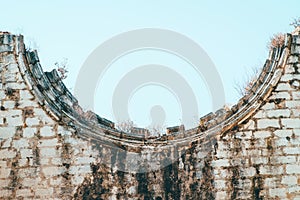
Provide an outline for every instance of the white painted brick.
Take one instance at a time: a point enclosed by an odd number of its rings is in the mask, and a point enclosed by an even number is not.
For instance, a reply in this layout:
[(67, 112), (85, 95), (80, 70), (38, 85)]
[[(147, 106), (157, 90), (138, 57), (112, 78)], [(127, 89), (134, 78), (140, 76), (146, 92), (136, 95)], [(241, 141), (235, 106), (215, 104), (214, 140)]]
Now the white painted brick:
[(7, 117), (5, 118), (10, 117), (22, 116), (22, 110), (7, 110), (5, 111), (1, 111), (0, 114), (1, 117)]
[(260, 166), (259, 170), (260, 172), (260, 174), (265, 175), (279, 175), (283, 174), (283, 167), (281, 166), (275, 166), (263, 165), (265, 166)]
[(295, 137), (297, 138), (292, 138), (290, 141), (290, 143), (294, 146), (300, 146), (300, 137)]
[(300, 91), (296, 91), (292, 92), (292, 98), (295, 100), (300, 100)]
[(252, 137), (252, 131), (246, 131), (242, 132), (238, 132), (235, 134), (236, 138), (243, 139), (251, 139)]
[(27, 139), (21, 138), (22, 139), (14, 140), (13, 141), (13, 147), (17, 149), (26, 148), (24, 147), (29, 147), (29, 144)]
[(222, 189), (226, 187), (226, 181), (222, 180), (215, 180), (214, 183), (215, 188), (218, 189)]
[[(287, 188), (289, 194), (290, 193), (299, 193), (300, 191), (300, 186), (291, 186)], [(295, 198), (293, 198), (293, 200), (297, 199)]]
[[(0, 178), (0, 188), (3, 187), (1, 188), (8, 187), (11, 181), (8, 179), (1, 180)], [(1, 198), (1, 194), (0, 196)], [(1, 192), (0, 191), (0, 193), (1, 193)]]
[(32, 193), (30, 189), (20, 189), (16, 190), (16, 196), (19, 197), (27, 197), (32, 195)]
[(22, 158), (18, 160), (18, 164), (20, 167), (24, 167), (27, 166), (25, 167), (32, 166), (33, 166), (33, 159), (28, 157), (29, 158)]
[(300, 119), (281, 119), (281, 121), (284, 127), (287, 128), (300, 128)]
[(0, 100), (2, 100), (6, 98), (6, 95), (4, 91), (0, 89)]
[(279, 117), (289, 117), (291, 115), (291, 111), (288, 109), (281, 109), (279, 110), (270, 110), (266, 111), (267, 117), (271, 117), (270, 118), (274, 117), (278, 118)]
[(282, 176), (282, 181), (281, 183), (285, 185), (291, 186), (299, 184), (298, 183), (298, 178), (295, 176), (284, 176), (283, 178)]
[(57, 146), (58, 144), (58, 139), (56, 138), (52, 138), (54, 139), (44, 139), (39, 141), (38, 147), (50, 147)]
[[(47, 156), (48, 158), (43, 157), (41, 158), (40, 159), (40, 164), (43, 165), (48, 165), (50, 162), (49, 156)], [(50, 157), (51, 157), (51, 156), (50, 155)]]
[(39, 177), (29, 178), (27, 178), (27, 177), (23, 179), (22, 184), (23, 186), (28, 187), (35, 187), (41, 183), (41, 179)]
[(275, 107), (276, 107), (274, 103), (267, 103), (261, 107), (263, 108), (261, 109), (266, 110), (275, 109)]
[(20, 93), (20, 100), (30, 100), (34, 98), (34, 96), (27, 90), (21, 90), (19, 91)]
[[(231, 156), (227, 153), (229, 152), (223, 151), (217, 151), (216, 157), (219, 158), (227, 158)], [(199, 157), (197, 158), (201, 158), (199, 159), (206, 157), (202, 155), (203, 156)]]
[[(63, 182), (61, 177), (53, 177), (55, 178), (51, 178), (50, 181), (50, 185), (55, 186), (59, 186), (63, 184), (62, 182)], [(73, 177), (71, 178), (76, 178), (74, 177)]]
[(7, 161), (1, 160), (0, 161), (0, 169), (1, 167), (4, 168), (7, 166)]
[(275, 140), (275, 145), (279, 147), (286, 146), (288, 146), (290, 144), (290, 140), (289, 142), (286, 138), (280, 138)]
[(44, 189), (36, 189), (35, 194), (37, 196), (44, 197), (48, 197), (53, 195), (53, 188), (48, 188)]
[(132, 186), (128, 188), (127, 187), (126, 193), (130, 194), (128, 195), (133, 195), (137, 193), (137, 186)]
[(286, 165), (286, 173), (289, 174), (300, 174), (300, 164), (296, 165), (297, 164), (289, 164), (291, 165)]
[(244, 125), (244, 129), (247, 130), (255, 130), (255, 121), (251, 120), (250, 119), (248, 123)]
[(0, 178), (8, 178), (10, 175), (11, 169), (7, 168), (0, 168)]
[(8, 117), (6, 118), (8, 126), (23, 126), (23, 121), (22, 116), (15, 116), (13, 117)]
[(268, 158), (264, 157), (251, 157), (251, 162), (254, 164), (267, 164), (268, 162)]
[(18, 108), (33, 107), (37, 107), (40, 105), (36, 102), (31, 100), (21, 100), (17, 103), (19, 103)]
[(18, 65), (16, 64), (11, 63), (13, 64), (8, 64), (7, 67), (7, 71), (8, 69), (9, 73), (15, 73), (19, 72)]
[(11, 159), (15, 157), (16, 156), (16, 152), (15, 152), (11, 150), (3, 149), (4, 150), (0, 150), (0, 158), (5, 159)]
[(66, 128), (62, 126), (58, 126), (57, 131), (57, 133), (63, 136), (67, 135), (65, 136), (71, 136), (72, 134), (72, 132), (71, 131), (66, 129)]
[(75, 174), (73, 175), (78, 174), (86, 174), (91, 172), (90, 165), (87, 165), (83, 166), (71, 166), (70, 169), (70, 174)]
[(287, 192), (288, 191), (284, 188), (274, 188), (276, 189), (271, 189), (269, 190), (270, 196), (271, 197), (285, 197)]
[(50, 125), (54, 125), (56, 122), (50, 117), (46, 113), (43, 109), (39, 108), (34, 108), (34, 111), (35, 115), (39, 120), (44, 122), (45, 124)]
[(267, 138), (271, 136), (273, 134), (269, 131), (255, 131), (257, 132), (253, 132), (254, 138)]
[(32, 149), (22, 149), (20, 150), (21, 156), (21, 158), (33, 157), (33, 154)]
[[(4, 125), (4, 118), (2, 117), (0, 117), (0, 125)], [(0, 133), (0, 139), (1, 137), (1, 131)]]
[(0, 193), (0, 197), (11, 197), (12, 195), (12, 191), (10, 190), (2, 189)]
[(260, 129), (264, 129), (269, 127), (280, 128), (279, 120), (277, 119), (259, 119), (257, 122), (257, 128)]
[(51, 161), (52, 164), (55, 165), (62, 165), (62, 158), (52, 158)]
[(26, 118), (26, 125), (29, 126), (35, 126), (39, 125), (39, 119), (35, 118)]
[(57, 154), (56, 149), (54, 148), (42, 148), (40, 149), (41, 157), (55, 157)]
[(294, 63), (298, 63), (298, 56), (289, 56), (288, 61), (287, 60), (288, 64)]
[(251, 177), (255, 175), (256, 173), (256, 169), (254, 167), (251, 167), (247, 168), (242, 168), (241, 170), (242, 176), (249, 177)]
[(77, 159), (76, 157), (74, 164), (78, 165), (85, 164), (89, 164), (95, 161), (95, 159), (94, 158), (78, 157)]
[(290, 128), (289, 130), (278, 130), (274, 131), (274, 134), (278, 137), (282, 138), (283, 136), (283, 138), (290, 137), (292, 136), (293, 132)]
[(296, 79), (300, 80), (300, 75), (298, 74), (285, 74), (281, 77), (281, 81), (283, 82), (287, 82), (291, 80)]
[(220, 160), (216, 160), (212, 161), (212, 166), (219, 167), (225, 167), (230, 166), (230, 164), (229, 160), (225, 159), (218, 159)]
[(299, 154), (300, 156), (300, 148), (298, 147), (285, 147), (284, 149), (283, 147), (283, 152), (287, 154)]
[(36, 128), (27, 127), (23, 129), (23, 137), (28, 138), (30, 138), (34, 137), (34, 136), (37, 132)]
[(246, 151), (247, 155), (250, 156), (256, 156), (261, 155), (261, 150), (257, 149), (250, 149)]
[(40, 131), (40, 135), (44, 137), (50, 137), (55, 136), (55, 132), (53, 131), (53, 127), (47, 126), (45, 126), (41, 128)]
[(291, 109), (293, 114), (293, 117), (300, 117), (300, 109)]
[(287, 99), (287, 100), (291, 99), (291, 95), (287, 92), (276, 92), (278, 93), (274, 93), (269, 99)]
[(9, 101), (5, 101), (4, 100), (3, 105), (6, 109), (13, 109), (15, 106), (15, 101), (13, 101), (7, 100)]
[(278, 164), (289, 164), (296, 163), (296, 156), (280, 156), (274, 157), (275, 156), (271, 157), (271, 163)]
[(25, 84), (23, 83), (10, 82), (6, 83), (6, 85), (7, 89), (8, 87), (12, 89), (19, 90), (26, 89), (27, 88)]
[(52, 167), (43, 167), (42, 170), (43, 173), (47, 178), (59, 175), (64, 173), (65, 171), (64, 167), (61, 167), (56, 166)]
[(285, 74), (291, 74), (295, 73), (295, 67), (294, 69), (293, 65), (287, 65), (285, 68)]
[(273, 178), (265, 178), (264, 184), (265, 183), (264, 185), (268, 188), (276, 188), (277, 183), (279, 179), (275, 177), (271, 177)]
[(220, 200), (224, 200), (228, 199), (227, 196), (227, 195), (226, 191), (217, 191), (216, 194), (216, 199)]
[(7, 139), (13, 137), (15, 134), (15, 127), (0, 127), (0, 139)]
[(8, 138), (10, 139), (5, 139), (7, 140), (3, 141), (2, 148), (7, 148), (11, 147), (12, 138)]
[(263, 110), (259, 110), (254, 116), (254, 118), (258, 119), (265, 118), (266, 118), (266, 112)]
[(297, 136), (300, 136), (300, 129), (293, 129), (293, 133)]
[(291, 88), (290, 84), (286, 83), (279, 83), (277, 86), (276, 91), (290, 91), (295, 89)]
[(300, 101), (294, 101), (296, 100), (292, 101), (286, 101), (285, 103), (287, 108), (299, 108), (300, 106)]

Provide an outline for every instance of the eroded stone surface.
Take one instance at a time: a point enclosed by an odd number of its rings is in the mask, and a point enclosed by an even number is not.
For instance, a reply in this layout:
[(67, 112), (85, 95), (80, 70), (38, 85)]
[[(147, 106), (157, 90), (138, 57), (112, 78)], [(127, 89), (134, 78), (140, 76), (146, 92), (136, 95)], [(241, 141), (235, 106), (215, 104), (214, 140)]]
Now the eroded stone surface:
[(22, 37), (0, 32), (0, 98), (1, 102), (0, 117), (0, 199), (127, 199), (295, 199), (300, 198), (300, 130), (299, 63), (299, 43), (300, 39), (299, 35), (288, 36), (286, 46), (272, 51), (258, 80), (259, 85), (254, 85), (251, 92), (230, 109), (221, 109), (200, 119), (199, 126), (191, 130), (178, 127), (169, 128), (169, 134), (159, 138), (138, 134), (125, 134), (116, 130), (113, 123), (91, 112), (84, 112), (74, 97), (67, 90), (55, 71), (43, 73), (36, 52), (25, 52)]

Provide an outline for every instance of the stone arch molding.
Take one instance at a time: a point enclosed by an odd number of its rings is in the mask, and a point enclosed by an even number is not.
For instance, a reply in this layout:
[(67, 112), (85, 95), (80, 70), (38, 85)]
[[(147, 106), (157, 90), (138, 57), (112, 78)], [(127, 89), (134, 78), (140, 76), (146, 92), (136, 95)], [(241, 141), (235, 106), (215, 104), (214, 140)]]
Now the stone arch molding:
[[(287, 35), (284, 46), (272, 49), (260, 75), (257, 81), (248, 94), (240, 99), (237, 104), (228, 110), (222, 108), (214, 113), (211, 113), (199, 119), (199, 126), (188, 130), (183, 130), (178, 127), (169, 128), (176, 130), (165, 136), (153, 136), (138, 133), (143, 129), (136, 128), (137, 133), (125, 133), (114, 128), (114, 123), (90, 111), (85, 112), (80, 106), (77, 100), (65, 86), (55, 69), (50, 72), (43, 72), (38, 55), (37, 51), (27, 51), (23, 40), (23, 36), (15, 36), (8, 33), (2, 33), (4, 42), (6, 42), (8, 50), (13, 51), (15, 55), (21, 72), (27, 85), (34, 94), (39, 103), (56, 121), (73, 128), (77, 130), (79, 137), (93, 140), (118, 151), (125, 151), (135, 159), (153, 163), (153, 160), (146, 160), (138, 149), (142, 149), (147, 152), (155, 155), (158, 147), (170, 153), (175, 149), (181, 148), (181, 154), (177, 155), (177, 158), (183, 154), (190, 144), (201, 139), (205, 141), (202, 151), (203, 158), (211, 150), (220, 135), (235, 126), (242, 123), (254, 113), (268, 97), (271, 91), (279, 80), (286, 62), (290, 44), (291, 36)], [(142, 172), (161, 169), (161, 165), (153, 165), (140, 169), (133, 167), (119, 169), (125, 171), (138, 172)], [(171, 164), (174, 161), (170, 160), (164, 166)], [(166, 154), (161, 160), (165, 159), (168, 154)]]
[[(281, 114), (277, 116), (275, 112), (268, 119), (260, 112), (271, 100), (283, 108), (280, 102), (296, 94), (299, 90), (297, 74), (298, 73), (300, 48), (299, 29), (292, 34), (286, 34), (284, 44), (271, 50), (259, 77), (247, 94), (239, 100), (237, 104), (228, 109), (222, 108), (199, 119), (199, 126), (186, 131), (181, 126), (169, 128), (167, 134), (163, 136), (153, 136), (139, 133), (142, 129), (136, 129), (137, 133), (125, 133), (114, 128), (114, 123), (90, 111), (84, 111), (76, 99), (67, 89), (61, 80), (56, 70), (49, 72), (43, 72), (38, 56), (36, 51), (26, 51), (22, 36), (18, 36), (5, 32), (0, 32), (0, 61), (2, 77), (1, 84), (2, 89), (0, 94), (3, 101), (9, 102), (1, 106), (0, 117), (11, 116), (7, 109), (11, 109), (19, 121), (4, 121), (0, 123), (1, 145), (0, 154), (11, 157), (3, 158), (4, 162), (10, 164), (9, 172), (1, 172), (1, 176), (9, 175), (14, 176), (11, 183), (0, 192), (2, 196), (11, 194), (16, 197), (21, 187), (15, 184), (27, 184), (22, 180), (31, 175), (20, 178), (23, 167), (22, 163), (29, 168), (35, 169), (34, 174), (42, 180), (47, 177), (52, 181), (51, 190), (58, 197), (71, 195), (75, 198), (79, 198), (86, 194), (101, 193), (104, 199), (114, 198), (118, 195), (140, 199), (177, 199), (186, 197), (191, 199), (216, 198), (228, 195), (228, 199), (238, 198), (236, 181), (229, 182), (232, 191), (223, 193), (227, 187), (222, 185), (227, 179), (221, 180), (220, 175), (214, 175), (212, 171), (231, 170), (230, 180), (238, 180), (242, 181), (250, 177), (253, 188), (247, 190), (251, 198), (258, 199), (267, 189), (262, 189), (263, 180), (271, 176), (261, 163), (252, 160), (251, 155), (244, 152), (239, 140), (247, 141), (247, 134), (260, 132), (260, 139), (269, 132), (270, 136), (263, 139), (267, 147), (262, 147), (258, 140), (257, 147), (267, 152), (267, 156), (272, 158), (276, 145), (281, 148), (280, 144), (274, 142), (279, 135), (274, 136), (277, 130), (285, 130), (294, 131), (293, 135), (286, 136), (286, 140), (293, 140), (299, 132), (294, 130), (300, 129), (297, 119), (291, 122), (290, 115)], [(41, 107), (45, 115), (51, 117), (52, 127), (57, 133), (52, 135), (47, 125), (27, 120), (33, 113), (25, 109), (33, 106)], [(242, 150), (235, 152), (230, 149), (226, 149), (231, 161), (225, 159), (218, 153), (228, 135), (232, 135), (232, 148)], [(51, 141), (55, 143), (53, 149), (61, 153), (61, 164), (55, 164), (51, 157), (45, 164), (38, 155), (51, 156), (57, 154), (48, 152)], [(19, 99), (26, 90), (34, 96), (28, 98), (31, 103), (20, 108), (19, 101), (12, 106), (7, 99)], [(21, 159), (23, 155), (22, 149), (34, 145), (33, 154), (29, 153), (28, 161)], [(283, 173), (299, 176), (293, 169), (300, 166), (294, 163), (293, 166), (286, 166)], [(234, 159), (239, 156), (249, 156), (251, 163), (241, 162), (235, 166)], [(64, 178), (65, 188), (52, 184), (59, 176)], [(83, 150), (89, 152), (91, 156), (81, 159), (72, 157), (75, 153), (84, 155)], [(122, 185), (132, 179), (139, 187), (131, 186), (125, 190)], [(245, 125), (257, 118), (262, 116), (255, 126), (245, 129)], [(28, 197), (44, 195), (28, 188)], [(281, 172), (275, 161), (270, 160), (264, 164), (271, 168), (275, 166)], [(238, 178), (247, 164), (251, 173)], [(152, 174), (162, 175), (163, 183), (157, 183)], [(288, 102), (291, 109), (297, 102), (297, 96), (293, 96), (293, 101)], [(24, 131), (30, 126), (29, 122), (33, 124), (35, 132)], [(157, 193), (149, 189), (153, 186), (162, 188)], [(29, 136), (35, 138), (32, 143), (26, 141)], [(266, 196), (274, 197), (272, 193), (272, 186)], [(66, 134), (58, 134), (61, 129), (68, 130)], [(117, 186), (103, 181), (114, 180)], [(60, 188), (61, 192), (56, 194), (53, 188)], [(89, 150), (85, 150), (86, 146), (81, 144), (89, 145)], [(81, 174), (76, 177), (77, 169)], [(18, 74), (13, 79), (11, 74)], [(34, 185), (35, 189), (43, 186)], [(197, 179), (193, 184), (191, 180)], [(251, 145), (256, 143), (251, 140)], [(278, 92), (283, 90), (287, 93)]]

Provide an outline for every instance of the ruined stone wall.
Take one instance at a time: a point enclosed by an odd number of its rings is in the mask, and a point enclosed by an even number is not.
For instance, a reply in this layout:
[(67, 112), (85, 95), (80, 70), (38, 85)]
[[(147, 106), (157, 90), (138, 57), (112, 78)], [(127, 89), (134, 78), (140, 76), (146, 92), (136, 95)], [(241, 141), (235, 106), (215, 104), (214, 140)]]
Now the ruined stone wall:
[(248, 94), (229, 110), (221, 109), (200, 119), (199, 127), (184, 131), (180, 129), (165, 136), (153, 137), (147, 135), (123, 133), (115, 129), (113, 123), (91, 112), (83, 111), (76, 100), (63, 84), (55, 70), (51, 72), (43, 72), (36, 52), (26, 51), (22, 37), (0, 32), (0, 98), (1, 102), (0, 117), (0, 199), (150, 199), (160, 200), (171, 199), (300, 199), (300, 33), (287, 34), (285, 44), (272, 50), (258, 79)]

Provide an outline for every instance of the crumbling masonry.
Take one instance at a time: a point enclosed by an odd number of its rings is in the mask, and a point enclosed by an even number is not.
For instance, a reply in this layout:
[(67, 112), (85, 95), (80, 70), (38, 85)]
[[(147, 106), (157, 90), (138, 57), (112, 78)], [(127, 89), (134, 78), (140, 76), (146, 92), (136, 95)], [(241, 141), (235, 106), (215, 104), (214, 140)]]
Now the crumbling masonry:
[(222, 109), (200, 119), (199, 127), (190, 130), (174, 129), (164, 136), (158, 137), (131, 133), (127, 134), (116, 130), (113, 123), (91, 112), (84, 112), (76, 100), (63, 84), (56, 71), (43, 72), (36, 51), (26, 51), (23, 41), (23, 37), (0, 31), (0, 98), (1, 102), (0, 117), (0, 199), (121, 199), (170, 200), (189, 199), (193, 200), (208, 199), (300, 199), (300, 40), (299, 29), (291, 34), (286, 34), (285, 44), (280, 47), (272, 49), (259, 77), (248, 94), (229, 110)]

